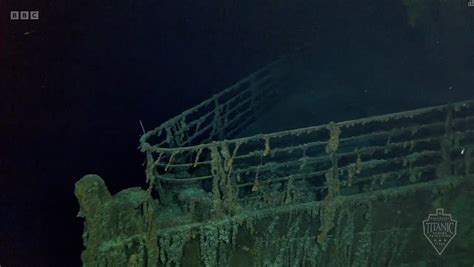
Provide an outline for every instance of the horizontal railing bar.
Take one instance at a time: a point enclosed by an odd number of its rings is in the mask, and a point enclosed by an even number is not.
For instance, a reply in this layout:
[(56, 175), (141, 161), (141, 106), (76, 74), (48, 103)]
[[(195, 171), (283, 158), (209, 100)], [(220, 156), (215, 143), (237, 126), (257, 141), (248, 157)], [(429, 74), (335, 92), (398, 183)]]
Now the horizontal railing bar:
[[(303, 150), (312, 147), (320, 145), (324, 145), (328, 143), (327, 139), (326, 141), (320, 141), (310, 142), (303, 144), (281, 148), (271, 148), (272, 153), (276, 153), (285, 152), (296, 150)], [(364, 138), (364, 140), (370, 140), (369, 138), (376, 136), (381, 137), (379, 136), (387, 135), (391, 136), (394, 134), (394, 130), (384, 130), (386, 131), (375, 132), (361, 135), (342, 138), (338, 141), (340, 141), (339, 147), (343, 146), (345, 141), (351, 141)], [(265, 150), (256, 150), (242, 156), (238, 156), (234, 159), (240, 159), (249, 158), (257, 156), (261, 156)], [(405, 127), (396, 129), (401, 131), (397, 134), (402, 134), (408, 131), (412, 131), (414, 129), (420, 129), (420, 126), (413, 126), (409, 127)], [(434, 123), (430, 124), (426, 124), (421, 127), (428, 126), (428, 127), (435, 126), (443, 126), (445, 123)], [(414, 140), (418, 140), (422, 141), (426, 139), (409, 139), (402, 143), (408, 142)]]
[[(408, 127), (403, 127), (395, 129), (389, 130), (383, 130), (381, 131), (358, 135), (342, 138), (340, 140), (341, 143), (348, 141), (356, 140), (362, 138), (368, 138), (373, 136), (382, 135), (392, 135), (396, 130), (400, 135), (406, 131), (423, 130), (429, 127), (444, 126), (445, 122), (434, 122), (427, 124), (410, 126)], [(281, 148), (275, 148), (271, 151), (279, 151), (283, 152), (291, 150), (304, 149), (304, 145), (294, 145), (296, 146)], [(261, 154), (265, 150), (257, 150), (247, 154), (243, 156), (239, 156), (239, 158), (249, 158)], [(456, 124), (471, 120), (474, 120), (474, 116), (469, 116), (462, 118), (457, 118), (452, 121)], [(311, 144), (318, 145), (327, 144), (327, 141), (318, 141), (314, 142), (307, 143), (305, 144)], [(207, 161), (202, 163), (208, 163)]]
[[(404, 168), (397, 171), (393, 171), (384, 173), (377, 174), (365, 177), (363, 179), (359, 179), (350, 184), (352, 186), (341, 186), (341, 189), (348, 188), (355, 186), (363, 182), (371, 181), (375, 181), (381, 177), (384, 176), (388, 177), (393, 176), (400, 176), (400, 171), (404, 175), (409, 174), (410, 171), (414, 171), (418, 172), (423, 170), (432, 169), (436, 169), (435, 165), (430, 164), (430, 165), (423, 166), (410, 168)], [(262, 198), (262, 195), (255, 195), (257, 196), (252, 196), (241, 198), (238, 200), (242, 202), (247, 202), (252, 200), (256, 200)], [(320, 186), (311, 187), (311, 191), (318, 191), (323, 190), (329, 187), (324, 185)], [(419, 182), (412, 182), (395, 186), (396, 187), (401, 187), (409, 185), (417, 184), (427, 182), (425, 181), (421, 181)], [(386, 188), (380, 188), (382, 189), (368, 190), (369, 192), (373, 192), (381, 190), (386, 190)], [(360, 194), (360, 193), (348, 194), (341, 194), (341, 196), (348, 196)], [(303, 196), (294, 199), (296, 200), (300, 199), (305, 199), (305, 196)], [(435, 178), (428, 181), (436, 180), (440, 178)], [(302, 177), (297, 180), (303, 179)], [(395, 187), (390, 187), (393, 188)]]
[[(324, 145), (328, 143), (328, 141), (317, 141), (313, 142), (310, 142), (303, 144), (281, 148), (271, 148), (272, 153), (282, 153), (290, 151), (307, 149), (316, 146), (320, 145)], [(347, 141), (357, 140), (362, 137), (372, 137), (378, 135), (390, 135), (394, 133), (391, 129), (386, 131), (376, 132), (372, 133), (340, 139), (340, 143)], [(238, 160), (261, 156), (265, 150), (260, 150), (252, 151), (244, 155), (236, 156), (233, 160)], [(194, 166), (194, 161), (193, 163), (173, 164), (169, 165), (171, 167), (189, 167)], [(406, 141), (397, 143), (404, 143), (411, 141), (420, 142), (428, 140), (428, 138), (420, 138), (416, 139), (410, 139)], [(197, 165), (206, 165), (212, 163), (209, 159), (208, 161), (202, 161), (197, 163)], [(407, 131), (411, 131), (419, 126), (414, 126), (412, 127), (404, 127), (403, 129)], [(445, 123), (434, 123), (429, 126), (439, 125), (440, 126)], [(159, 166), (164, 166), (169, 164), (165, 163), (160, 163)], [(406, 131), (401, 131), (400, 134), (405, 132)], [(396, 142), (391, 144), (397, 144)], [(434, 137), (439, 137), (438, 135)]]
[[(437, 141), (444, 138), (444, 134), (439, 136), (434, 136), (426, 138), (422, 138), (412, 139), (408, 141), (404, 141), (395, 143), (391, 143), (387, 145), (381, 146), (374, 146), (361, 148), (356, 151), (341, 153), (336, 154), (339, 157), (346, 157), (359, 154), (364, 155), (370, 154), (388, 149), (392, 149), (396, 148), (403, 147), (408, 143), (412, 143), (415, 145), (424, 142), (428, 142)], [(330, 161), (329, 156), (327, 154), (314, 157), (310, 157), (300, 158), (296, 160), (292, 161), (287, 161), (283, 163), (274, 162), (270, 162), (266, 164), (258, 166), (251, 166), (247, 168), (241, 169), (237, 169), (233, 172), (236, 174), (244, 173), (257, 170), (258, 171), (264, 171), (268, 169), (274, 169), (276, 165), (277, 167), (280, 166), (287, 167), (293, 165), (301, 165), (301, 161), (306, 161), (306, 164), (311, 164)], [(193, 166), (193, 163), (175, 164), (159, 163), (155, 165), (160, 167), (168, 166), (168, 168), (182, 168), (189, 167)], [(461, 138), (466, 136), (470, 133), (474, 133), (474, 131), (467, 131), (463, 132), (456, 132), (452, 134), (460, 135)], [(211, 161), (203, 161), (197, 165), (207, 164), (211, 164)], [(205, 179), (212, 178), (212, 176), (205, 176), (208, 178), (202, 178)], [(382, 159), (386, 161), (391, 159), (390, 158), (386, 159)], [(234, 161), (239, 158), (235, 156)], [(183, 179), (188, 179), (186, 178), (180, 178)]]
[[(255, 170), (260, 171), (270, 169), (275, 169), (275, 166), (282, 166), (286, 167), (296, 165), (300, 165), (301, 161), (305, 160), (307, 165), (309, 164), (313, 164), (328, 161), (330, 161), (329, 155), (320, 155), (322, 156), (301, 158), (293, 161), (288, 161), (284, 163), (271, 162), (258, 166), (251, 166), (247, 168), (234, 171), (234, 173), (239, 173), (248, 172), (251, 170)], [(402, 147), (408, 142), (401, 142), (397, 143), (392, 143), (388, 145), (384, 146), (378, 146), (366, 147), (362, 148), (357, 151), (348, 152), (337, 154), (338, 157), (345, 157), (358, 154), (362, 155), (371, 154), (377, 151), (382, 151), (389, 147), (393, 148), (398, 147)], [(435, 138), (426, 138), (422, 139), (418, 139), (418, 142), (429, 141), (437, 140)], [(443, 137), (436, 137), (440, 139)], [(388, 160), (387, 158), (383, 160)]]
[[(302, 179), (305, 177), (318, 176), (323, 175), (327, 173), (332, 169), (327, 169), (313, 172), (303, 173), (294, 174), (283, 177), (272, 179), (260, 180), (263, 182), (270, 182), (270, 183), (282, 181), (286, 181), (292, 178), (297, 180)], [(373, 160), (361, 162), (361, 169), (373, 169), (378, 167), (383, 164), (392, 163), (400, 160), (406, 157), (400, 157), (387, 160)], [(427, 151), (427, 153), (420, 154), (420, 157), (429, 155), (434, 156), (442, 153), (435, 151)], [(240, 188), (254, 185), (254, 182), (250, 182), (236, 185)], [(348, 165), (342, 167), (338, 167), (338, 170), (346, 171), (351, 167)]]
[[(420, 154), (420, 156), (433, 155), (442, 154), (438, 151), (425, 151), (423, 152), (416, 152), (409, 155), (403, 157), (399, 157), (386, 160), (381, 160), (379, 159), (361, 162), (362, 169), (364, 165), (366, 170), (367, 166), (374, 165), (374, 163), (390, 163), (399, 160), (403, 158), (411, 157), (415, 154)], [(208, 179), (212, 179), (213, 177), (212, 175), (204, 176), (189, 178), (168, 178), (161, 175), (157, 175), (157, 178), (164, 181), (173, 182), (187, 182), (204, 180)], [(300, 175), (304, 175), (304, 173), (299, 174), (295, 174), (288, 176), (274, 179), (262, 180), (263, 181), (280, 181), (287, 180), (292, 177), (295, 177)], [(313, 176), (323, 175), (329, 171), (329, 169), (308, 173)], [(237, 187), (243, 187), (253, 185), (253, 182), (242, 184), (238, 184)], [(349, 165), (338, 167), (339, 170), (347, 170), (349, 167)], [(239, 174), (244, 172), (238, 172), (234, 171), (233, 174)]]
[[(359, 181), (355, 181), (351, 186), (341, 186), (341, 189), (350, 187), (355, 186), (360, 183), (369, 181), (376, 180), (381, 176), (398, 176), (399, 172), (403, 172), (405, 174), (409, 173), (410, 169), (408, 168), (404, 168), (398, 171), (393, 171), (364, 177), (364, 180)], [(242, 198), (239, 198), (239, 201), (243, 203), (254, 200), (260, 199), (264, 196), (260, 195), (255, 195), (246, 197)], [(414, 167), (411, 169), (418, 171), (426, 169), (436, 169), (436, 166), (432, 165), (426, 165), (428, 166)], [(327, 189), (327, 185), (322, 185), (324, 186), (319, 186), (311, 187), (312, 191), (318, 191), (322, 190)], [(422, 182), (417, 182), (406, 184), (402, 184), (395, 187), (400, 187), (422, 183), (426, 181), (420, 181)], [(343, 196), (347, 196), (356, 195), (362, 193), (357, 193), (353, 194), (340, 195)], [(384, 187), (383, 189), (369, 190), (371, 192), (382, 190), (386, 190)], [(440, 179), (438, 177), (433, 179), (429, 181)], [(304, 199), (304, 196), (299, 199)], [(299, 178), (299, 180), (303, 178)]]
[[(357, 124), (363, 124), (371, 122), (383, 122), (392, 119), (408, 118), (436, 111), (442, 111), (451, 107), (455, 110), (458, 108), (467, 107), (471, 104), (474, 104), (472, 100), (469, 101), (465, 101), (450, 105), (442, 105), (418, 109), (407, 111), (375, 116), (367, 118), (358, 119), (334, 123), (340, 127), (350, 127)], [(238, 138), (230, 140), (224, 140), (226, 142), (239, 143), (260, 140), (264, 140), (270, 138), (275, 138), (290, 135), (295, 135), (312, 132), (328, 128), (330, 124), (323, 124), (325, 125), (314, 126), (283, 131), (264, 134), (260, 134), (248, 137)], [(199, 148), (209, 147), (212, 144), (210, 143), (193, 146), (175, 148), (160, 148), (145, 144), (144, 149), (156, 151), (191, 150)], [(223, 141), (217, 141), (214, 143), (222, 143)]]

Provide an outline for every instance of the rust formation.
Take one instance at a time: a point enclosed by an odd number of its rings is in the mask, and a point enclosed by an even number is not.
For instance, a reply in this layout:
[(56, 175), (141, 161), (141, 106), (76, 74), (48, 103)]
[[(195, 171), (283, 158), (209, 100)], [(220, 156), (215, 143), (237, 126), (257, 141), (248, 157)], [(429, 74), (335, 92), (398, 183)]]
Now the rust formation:
[[(461, 221), (472, 215), (472, 203), (472, 191), (461, 190), (473, 187), (474, 100), (342, 122), (245, 137), (237, 135), (282, 94), (292, 61), (286, 57), (262, 69), (197, 106), (186, 111), (143, 135), (140, 140), (140, 149), (146, 156), (146, 172), (147, 189), (126, 190), (114, 196), (110, 195), (99, 177), (86, 177), (77, 184), (76, 194), (81, 204), (81, 213), (86, 219), (84, 262), (86, 266), (383, 266), (428, 263), (432, 261), (430, 249), (413, 251), (413, 247), (426, 245), (419, 237), (420, 216), (440, 205), (451, 209)], [(469, 237), (453, 246), (461, 250), (473, 242), (472, 227), (467, 230)]]

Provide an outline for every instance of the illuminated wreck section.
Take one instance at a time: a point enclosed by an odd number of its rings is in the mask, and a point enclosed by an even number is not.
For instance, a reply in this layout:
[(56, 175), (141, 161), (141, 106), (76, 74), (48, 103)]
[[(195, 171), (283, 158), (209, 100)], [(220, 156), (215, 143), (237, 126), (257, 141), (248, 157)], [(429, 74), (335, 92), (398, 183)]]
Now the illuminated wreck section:
[[(111, 196), (99, 176), (87, 175), (76, 184), (76, 193), (81, 205), (80, 215), (85, 217), (84, 250), (82, 257), (85, 266), (379, 266), (437, 263), (472, 264), (474, 197), (474, 102), (470, 101), (349, 121), (240, 138), (234, 137), (258, 117), (259, 113), (284, 95), (285, 81), (291, 80), (291, 63), (285, 58), (251, 75), (240, 82), (145, 134), (141, 137), (141, 150), (146, 156), (147, 189), (130, 188)], [(457, 236), (449, 245), (442, 256), (438, 256), (423, 235), (422, 222), (438, 208), (444, 208), (459, 224)]]

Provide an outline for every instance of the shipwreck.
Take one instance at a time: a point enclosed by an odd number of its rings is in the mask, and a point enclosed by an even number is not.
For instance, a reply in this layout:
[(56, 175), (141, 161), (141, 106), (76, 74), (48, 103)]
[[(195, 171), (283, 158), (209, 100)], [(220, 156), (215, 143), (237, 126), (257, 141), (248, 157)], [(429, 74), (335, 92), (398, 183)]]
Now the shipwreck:
[[(472, 265), (474, 237), (474, 101), (458, 102), (389, 114), (268, 133), (245, 135), (245, 131), (259, 116), (287, 94), (292, 79), (295, 60), (289, 56), (270, 64), (198, 105), (169, 120), (140, 137), (140, 148), (145, 158), (146, 187), (125, 189), (113, 196), (99, 176), (87, 175), (76, 183), (76, 193), (85, 222), (83, 259), (84, 266), (413, 266), (427, 266), (431, 264)], [(458, 221), (457, 234), (440, 256), (423, 234), (422, 221), (441, 207)]]

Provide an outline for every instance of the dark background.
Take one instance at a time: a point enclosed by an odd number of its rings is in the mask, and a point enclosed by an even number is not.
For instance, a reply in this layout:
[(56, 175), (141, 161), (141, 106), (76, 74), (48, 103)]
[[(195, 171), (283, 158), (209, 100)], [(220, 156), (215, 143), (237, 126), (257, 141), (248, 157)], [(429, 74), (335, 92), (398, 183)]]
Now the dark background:
[[(403, 57), (417, 69), (418, 79), (433, 76), (439, 77), (432, 84), (448, 85), (437, 65), (427, 66), (422, 35), (409, 27), (402, 1), (367, 1), (249, 0), (171, 1), (153, 0), (94, 1), (24, 0), (0, 1), (0, 266), (79, 266), (82, 247), (82, 219), (76, 218), (78, 206), (73, 193), (75, 182), (85, 174), (94, 173), (101, 175), (112, 193), (125, 188), (144, 184), (143, 156), (137, 149), (141, 129), (139, 119), (147, 130), (205, 99), (277, 57), (304, 47), (326, 56), (321, 64), (332, 64), (331, 57), (338, 57), (340, 72), (344, 73), (350, 66), (343, 61), (355, 50), (362, 49), (385, 56), (389, 62)], [(40, 10), (40, 21), (9, 21), (9, 10)]]

